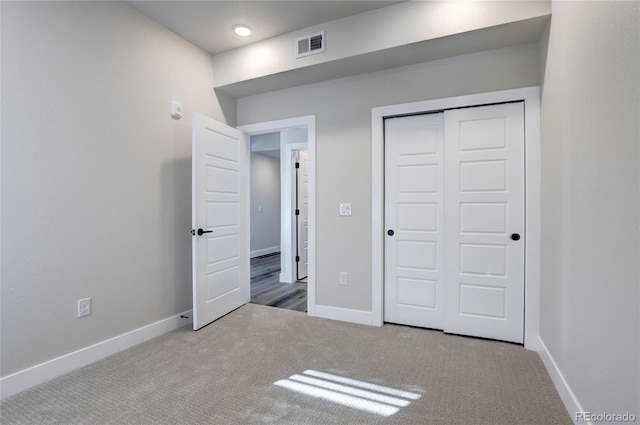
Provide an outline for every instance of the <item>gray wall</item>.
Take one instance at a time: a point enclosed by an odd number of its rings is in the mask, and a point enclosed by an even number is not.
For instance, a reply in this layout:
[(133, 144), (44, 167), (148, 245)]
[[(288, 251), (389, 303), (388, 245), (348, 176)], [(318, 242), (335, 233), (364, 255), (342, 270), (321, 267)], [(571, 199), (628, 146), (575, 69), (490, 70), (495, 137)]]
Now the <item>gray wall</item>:
[(554, 2), (542, 98), (542, 232), (541, 337), (583, 408), (592, 412), (623, 413), (629, 411), (639, 414), (640, 398), (639, 238), (639, 74), (639, 2)]
[[(279, 148), (276, 157), (258, 152), (251, 152), (251, 194), (250, 205), (251, 234), (250, 249), (252, 254), (257, 251), (277, 247), (279, 251), (281, 240), (280, 228), (281, 222), (281, 193)], [(259, 256), (265, 253), (258, 253)]]
[[(391, 52), (394, 47), (415, 45), (426, 40), (434, 40), (546, 15), (550, 12), (550, 3), (546, 0), (539, 1), (530, 0), (524, 1), (407, 1), (303, 29), (218, 54), (214, 58), (215, 85), (218, 87), (242, 81), (248, 81), (265, 76), (281, 74), (291, 82), (298, 82), (298, 74), (287, 72), (303, 68), (307, 74), (317, 73), (319, 68), (326, 74), (344, 76), (350, 69), (369, 70), (371, 66), (378, 66), (370, 54), (377, 52), (382, 54)], [(317, 31), (325, 31), (327, 50), (322, 54), (296, 59), (293, 53), (294, 38), (305, 36)], [(366, 58), (364, 65), (353, 60), (347, 70), (342, 58)], [(483, 43), (481, 34), (476, 33), (474, 38), (467, 47)], [(424, 49), (421, 54), (434, 58), (435, 50)], [(413, 58), (402, 64), (424, 62), (428, 59)], [(445, 51), (455, 50), (456, 42), (450, 40)], [(385, 57), (390, 61), (398, 61), (401, 55), (392, 55)], [(518, 37), (506, 31), (502, 36)], [(328, 65), (314, 69), (311, 65)], [(344, 68), (337, 72), (336, 67)]]
[[(537, 44), (475, 54), (320, 83), (238, 99), (237, 124), (248, 124), (312, 114), (316, 114), (317, 138), (317, 181), (316, 302), (321, 305), (365, 311), (371, 311), (371, 151), (370, 146), (371, 108), (384, 105), (530, 86), (539, 85), (539, 50)], [(342, 202), (352, 202), (352, 217), (338, 216), (338, 205)], [(338, 285), (338, 274), (341, 270), (349, 273), (349, 286)]]
[[(197, 111), (234, 125), (235, 102), (226, 104), (227, 117), (213, 91), (213, 74), (210, 56), (120, 2), (2, 2), (2, 167), (2, 216), (1, 371), (3, 376), (179, 313), (191, 308), (191, 113)], [(92, 296), (93, 315), (78, 320), (76, 300)], [(169, 115), (171, 99), (182, 100), (185, 111), (182, 121), (173, 121)]]

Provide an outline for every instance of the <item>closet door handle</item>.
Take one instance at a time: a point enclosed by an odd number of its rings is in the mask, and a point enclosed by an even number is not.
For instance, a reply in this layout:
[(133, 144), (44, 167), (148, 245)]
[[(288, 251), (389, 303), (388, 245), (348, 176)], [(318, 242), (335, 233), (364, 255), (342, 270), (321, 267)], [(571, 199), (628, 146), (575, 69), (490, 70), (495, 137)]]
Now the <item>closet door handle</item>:
[(387, 231), (387, 233), (389, 236), (393, 236), (394, 234), (394, 230), (390, 229)]
[(515, 241), (521, 240), (519, 239), (521, 238), (520, 234), (516, 233), (514, 233), (511, 235), (511, 239)]
[[(206, 231), (201, 228), (200, 227), (197, 231), (197, 235), (201, 236), (202, 235), (205, 233), (211, 233), (214, 231), (210, 230)], [(196, 231), (194, 230), (191, 231), (192, 235), (195, 235), (196, 233)]]

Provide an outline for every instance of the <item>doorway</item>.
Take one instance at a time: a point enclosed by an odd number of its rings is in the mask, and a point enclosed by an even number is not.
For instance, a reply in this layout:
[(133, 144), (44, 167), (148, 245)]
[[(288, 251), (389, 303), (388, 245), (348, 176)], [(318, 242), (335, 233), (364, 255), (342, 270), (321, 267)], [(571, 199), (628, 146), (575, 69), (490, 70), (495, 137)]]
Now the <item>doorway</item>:
[[(272, 133), (250, 136), (250, 212), (251, 227), (250, 248), (251, 254), (250, 283), (251, 303), (304, 312), (307, 311), (308, 223), (308, 173), (307, 128), (294, 128)], [(292, 224), (292, 229), (284, 228), (281, 224), (285, 215)]]
[[(252, 167), (253, 174), (251, 180), (263, 186), (270, 186), (272, 194), (271, 199), (256, 197), (252, 193), (251, 216), (251, 264), (252, 288), (251, 301), (260, 304), (306, 312), (313, 314), (315, 302), (314, 260), (315, 220), (315, 116), (308, 116), (264, 123), (247, 125), (237, 127), (250, 136), (252, 154), (262, 166), (261, 171)], [(305, 209), (306, 238), (297, 225), (300, 221), (295, 214), (296, 210), (302, 211), (301, 205), (296, 206), (297, 189), (303, 189), (295, 168), (296, 160), (306, 153), (307, 160), (305, 164), (307, 185)], [(296, 260), (306, 258), (305, 264), (308, 271), (305, 276), (299, 275)], [(270, 176), (264, 174), (269, 162), (271, 169)], [(258, 240), (269, 233), (269, 240)], [(269, 223), (262, 219), (271, 217)], [(275, 186), (274, 180), (280, 180)], [(273, 168), (279, 169), (275, 174)], [(302, 243), (297, 241), (299, 235)], [(302, 282), (298, 277), (305, 278)]]

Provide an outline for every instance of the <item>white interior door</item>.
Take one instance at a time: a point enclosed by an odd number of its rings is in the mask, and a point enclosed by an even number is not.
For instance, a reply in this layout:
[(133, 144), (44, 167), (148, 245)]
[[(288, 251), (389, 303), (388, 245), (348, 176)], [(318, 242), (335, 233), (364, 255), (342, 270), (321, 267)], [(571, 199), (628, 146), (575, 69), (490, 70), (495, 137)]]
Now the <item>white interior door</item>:
[(193, 296), (193, 326), (196, 330), (248, 302), (250, 298), (249, 261), (249, 220), (248, 137), (243, 132), (196, 113), (193, 120), (192, 159), (192, 216)]
[(445, 197), (446, 234), (445, 251), (446, 261), (445, 332), (456, 333), (522, 343), (524, 334), (524, 231), (525, 227), (524, 134), (524, 117), (523, 102), (445, 111), (445, 166), (446, 170)]
[(384, 318), (389, 322), (439, 329), (443, 329), (444, 209), (443, 204), (444, 192), (443, 113), (389, 119), (385, 120), (385, 227), (387, 234), (385, 238)]
[(297, 281), (306, 278), (308, 274), (308, 206), (309, 202), (308, 189), (308, 151), (297, 151), (296, 168), (296, 214), (297, 252), (296, 256), (297, 274)]

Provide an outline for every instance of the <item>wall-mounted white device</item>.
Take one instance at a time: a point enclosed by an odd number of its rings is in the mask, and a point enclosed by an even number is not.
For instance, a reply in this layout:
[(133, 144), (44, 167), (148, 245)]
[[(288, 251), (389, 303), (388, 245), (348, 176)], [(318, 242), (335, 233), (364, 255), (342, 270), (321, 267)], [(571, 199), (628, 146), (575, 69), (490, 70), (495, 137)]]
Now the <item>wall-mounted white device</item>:
[(342, 216), (351, 216), (351, 203), (340, 203), (339, 210), (339, 215)]
[(90, 297), (88, 298), (80, 299), (77, 301), (78, 317), (79, 318), (85, 316), (91, 315), (91, 299)]
[(175, 120), (179, 120), (182, 116), (183, 108), (181, 103), (177, 101), (173, 100), (172, 102), (171, 100), (171, 117)]

